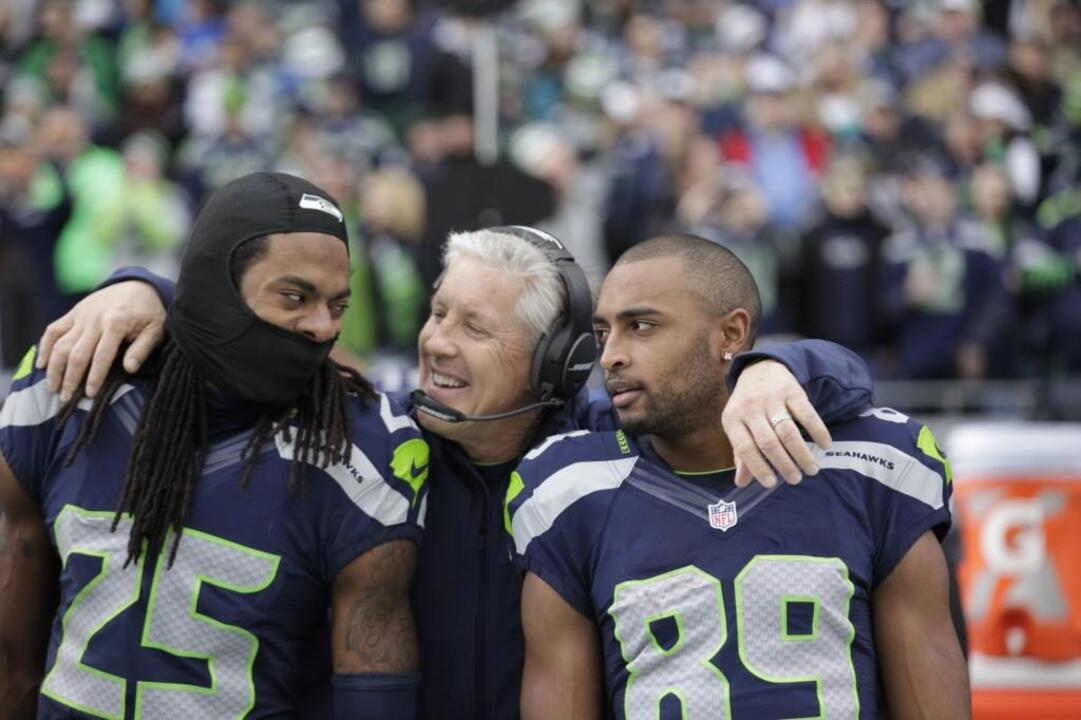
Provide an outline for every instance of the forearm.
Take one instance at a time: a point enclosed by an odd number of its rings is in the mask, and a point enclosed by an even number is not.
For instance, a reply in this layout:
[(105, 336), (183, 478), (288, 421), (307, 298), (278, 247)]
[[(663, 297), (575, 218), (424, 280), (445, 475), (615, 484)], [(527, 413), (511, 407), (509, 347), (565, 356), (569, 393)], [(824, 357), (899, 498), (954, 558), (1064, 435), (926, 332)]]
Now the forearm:
[(334, 590), (332, 645), (334, 674), (332, 680), (336, 718), (354, 720), (411, 720), (415, 719), (419, 684), (419, 655), (414, 621), (410, 604), (409, 589), (416, 558), (416, 546), (408, 540), (394, 540), (374, 548), (355, 560), (339, 573)]
[(334, 673), (347, 674), (416, 672), (419, 668), (419, 654), (409, 596), (409, 589), (416, 557), (416, 544), (406, 540), (394, 540), (370, 550), (341, 572), (335, 584), (332, 639)]
[(916, 542), (889, 576), (874, 592), (872, 599), (876, 651), (890, 715), (894, 720), (920, 720), (938, 718), (964, 719), (971, 716), (967, 667), (949, 613), (949, 580), (945, 557), (933, 532), (929, 530)]
[(803, 388), (812, 404), (825, 423), (829, 424), (852, 418), (870, 406), (873, 398), (873, 384), (868, 366), (857, 354), (838, 344), (821, 340), (805, 340), (786, 344), (773, 343), (737, 356), (733, 362), (728, 375), (729, 388), (734, 387), (740, 373), (749, 365), (762, 359), (773, 359), (785, 365)]
[[(370, 600), (369, 605), (353, 607), (347, 619), (348, 628), (341, 641), (335, 643), (333, 658), (334, 672), (346, 674), (359, 673), (387, 673), (414, 672), (419, 670), (419, 654), (413, 617), (409, 607), (409, 596), (394, 598), (387, 596)], [(393, 606), (404, 603), (404, 608)]]
[(36, 528), (25, 522), (12, 522), (9, 515), (0, 515), (0, 716), (3, 720), (34, 717), (40, 683), (43, 677), (50, 619), (52, 614), (55, 580), (52, 574), (51, 549), (42, 527)]
[(521, 720), (598, 720), (601, 716), (601, 702), (596, 681), (586, 673), (564, 672), (555, 667), (543, 668), (527, 657), (523, 678), (521, 697)]
[(933, 720), (939, 718), (968, 718), (971, 714), (967, 670), (952, 628), (945, 632), (929, 636), (909, 634), (892, 644), (891, 657), (886, 660), (892, 667), (884, 676), (885, 692), (891, 720)]
[(591, 621), (580, 614), (539, 577), (529, 572), (524, 580), (521, 611), (526, 648), (521, 696), (521, 717), (525, 720), (598, 720), (603, 706), (601, 671), (603, 661), (598, 633)]
[(154, 288), (163, 307), (169, 307), (173, 301), (175, 289), (175, 282), (167, 278), (155, 274), (145, 268), (136, 266), (129, 266), (114, 270), (110, 276), (97, 287), (94, 291), (120, 283), (133, 280), (144, 282)]

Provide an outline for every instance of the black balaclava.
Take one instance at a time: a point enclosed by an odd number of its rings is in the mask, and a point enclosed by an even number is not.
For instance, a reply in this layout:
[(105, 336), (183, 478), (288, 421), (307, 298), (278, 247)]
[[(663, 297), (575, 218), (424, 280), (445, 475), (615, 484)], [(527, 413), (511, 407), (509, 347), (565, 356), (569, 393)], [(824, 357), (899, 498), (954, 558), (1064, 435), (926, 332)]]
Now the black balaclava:
[(246, 304), (230, 275), (230, 262), (236, 249), (245, 241), (276, 233), (316, 232), (336, 236), (349, 246), (343, 214), (329, 194), (304, 179), (281, 173), (254, 173), (230, 182), (212, 194), (195, 221), (182, 262), (174, 301), (167, 314), (166, 328), (183, 353), (208, 381), (225, 393), (264, 407), (287, 407), (302, 395), (304, 388), (327, 357), (335, 341), (319, 342), (259, 319)]

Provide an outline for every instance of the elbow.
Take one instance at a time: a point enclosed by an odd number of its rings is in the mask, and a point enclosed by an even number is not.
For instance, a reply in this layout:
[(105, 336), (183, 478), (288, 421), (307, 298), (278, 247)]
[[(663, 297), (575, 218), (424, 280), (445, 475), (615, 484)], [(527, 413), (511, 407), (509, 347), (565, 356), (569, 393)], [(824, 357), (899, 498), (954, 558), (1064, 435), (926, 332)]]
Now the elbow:
[(971, 690), (967, 663), (957, 638), (951, 628), (949, 633), (943, 632), (943, 638), (935, 644), (934, 651), (938, 659), (937, 666), (942, 669), (943, 674), (953, 689), (951, 717), (964, 718), (971, 718)]
[(932, 639), (923, 643), (923, 652), (909, 659), (908, 664), (886, 682), (886, 695), (891, 717), (916, 720), (936, 718), (946, 718), (965, 720), (972, 717), (969, 680), (966, 664), (957, 642), (951, 638), (952, 642)]

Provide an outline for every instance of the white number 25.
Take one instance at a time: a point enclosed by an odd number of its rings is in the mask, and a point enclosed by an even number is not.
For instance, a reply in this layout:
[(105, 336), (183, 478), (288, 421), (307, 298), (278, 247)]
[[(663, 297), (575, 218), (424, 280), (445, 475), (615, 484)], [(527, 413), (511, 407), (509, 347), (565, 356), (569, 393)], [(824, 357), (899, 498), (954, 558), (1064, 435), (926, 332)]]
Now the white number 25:
[[(255, 593), (267, 587), (276, 576), (280, 557), (238, 545), (199, 531), (184, 528), (181, 548), (173, 566), (166, 570), (164, 557), (159, 557), (151, 585), (140, 645), (207, 663), (211, 686), (139, 681), (136, 686), (134, 717), (192, 717), (235, 718), (244, 716), (255, 703), (252, 669), (258, 648), (258, 637), (244, 629), (223, 623), (197, 612), (200, 591), (204, 583), (237, 593)], [(66, 567), (71, 554), (101, 558), (101, 570), (78, 592), (62, 618), (63, 633), (54, 662), (42, 684), (42, 693), (59, 703), (100, 718), (123, 720), (126, 711), (127, 679), (83, 663), (87, 645), (98, 632), (139, 598), (145, 560), (124, 567), (131, 520), (126, 516), (112, 533), (113, 512), (90, 512), (68, 504), (55, 520), (55, 534), (60, 556)]]

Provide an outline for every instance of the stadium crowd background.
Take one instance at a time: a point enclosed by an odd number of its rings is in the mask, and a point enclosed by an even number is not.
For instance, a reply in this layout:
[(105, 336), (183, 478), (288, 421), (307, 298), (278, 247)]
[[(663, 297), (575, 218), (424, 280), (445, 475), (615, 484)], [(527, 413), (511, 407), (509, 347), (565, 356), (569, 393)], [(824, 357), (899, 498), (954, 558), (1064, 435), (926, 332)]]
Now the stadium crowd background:
[[(446, 232), (508, 222), (543, 225), (564, 241), (597, 278), (625, 248), (663, 230), (689, 230), (729, 246), (749, 264), (763, 291), (766, 334), (808, 335), (840, 342), (865, 355), (879, 380), (1058, 379), (1081, 373), (1081, 6), (1074, 0), (872, 0), (654, 0), (523, 0), (488, 21), (458, 15), (452, 7), (399, 0), (246, 1), (202, 0), (3, 0), (0, 20), (0, 365), (11, 368), (45, 325), (123, 264), (141, 264), (174, 278), (190, 220), (207, 192), (244, 173), (268, 168), (300, 174), (328, 189), (346, 208), (354, 242), (354, 293), (341, 345), (369, 363), (410, 364)], [(496, 28), (499, 159), (476, 160), (474, 57), (482, 28)]]

